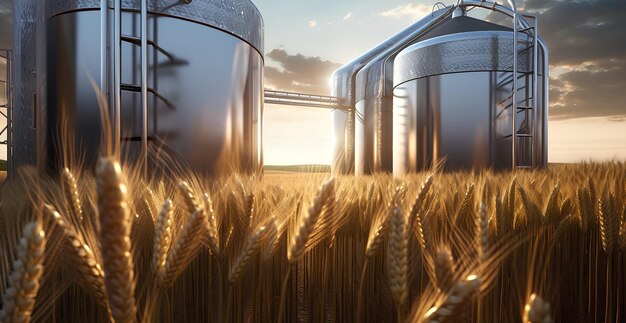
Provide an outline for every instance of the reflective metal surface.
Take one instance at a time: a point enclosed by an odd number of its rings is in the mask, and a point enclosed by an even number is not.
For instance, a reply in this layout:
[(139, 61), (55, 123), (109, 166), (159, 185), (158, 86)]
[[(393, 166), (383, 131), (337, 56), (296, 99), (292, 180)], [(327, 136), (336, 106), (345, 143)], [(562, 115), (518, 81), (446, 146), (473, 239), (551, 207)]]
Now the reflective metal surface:
[[(415, 43), (424, 44), (443, 35), (456, 34), (458, 38), (463, 39), (463, 32), (489, 30), (507, 30), (507, 28), (480, 20), (460, 15), (452, 20), (444, 15), (440, 23), (433, 27), (426, 29), (421, 33), (416, 33), (414, 38), (399, 42), (393, 46), (383, 51), (368, 63), (358, 72), (355, 83), (357, 116), (355, 124), (355, 174), (369, 174), (377, 172), (391, 172), (393, 168), (392, 157), (393, 144), (392, 133), (393, 122), (392, 117), (394, 70), (395, 56), (405, 48)], [(437, 62), (433, 60), (421, 62), (417, 68), (453, 68), (460, 62)], [(409, 69), (399, 68), (400, 73), (405, 72), (415, 72), (414, 68)], [(448, 51), (437, 48), (442, 53), (441, 57), (448, 57)], [(472, 55), (471, 51), (461, 48), (461, 52)], [(462, 57), (459, 61), (463, 62), (468, 57)], [(485, 48), (475, 48), (479, 51)], [(475, 59), (480, 61), (482, 57)], [(413, 62), (407, 62), (408, 66)]]
[(13, 107), (12, 116), (13, 126), (12, 133), (13, 155), (9, 167), (12, 171), (23, 165), (36, 165), (36, 133), (37, 89), (37, 47), (38, 39), (37, 30), (43, 3), (37, 0), (14, 1), (13, 22)]
[[(339, 98), (342, 105), (355, 109), (357, 88), (356, 81), (357, 73), (371, 61), (386, 51), (397, 49), (400, 46), (405, 46), (424, 32), (427, 27), (435, 21), (450, 14), (452, 7), (438, 10), (423, 18), (397, 34), (391, 37), (349, 63), (343, 66), (334, 73), (332, 78), (333, 83), (331, 95)], [(334, 145), (333, 154), (333, 173), (340, 173), (344, 174), (354, 172), (355, 150), (355, 122), (362, 117), (342, 110), (336, 110), (332, 112)]]
[[(445, 160), (445, 168), (449, 170), (465, 169), (477, 166), (511, 169), (512, 111), (516, 110), (516, 133), (526, 133), (534, 130), (535, 143), (520, 135), (518, 151), (520, 158), (530, 158), (532, 149), (538, 152), (534, 156), (536, 165), (544, 165), (547, 161), (544, 146), (547, 141), (545, 130), (547, 121), (546, 107), (547, 84), (546, 80), (547, 57), (542, 46), (538, 56), (539, 72), (536, 111), (520, 108), (512, 109), (513, 59), (514, 45), (512, 32), (498, 31), (478, 31), (441, 36), (418, 43), (407, 48), (396, 57), (394, 69), (393, 138), (393, 173), (397, 175), (426, 169), (436, 163)], [(532, 73), (526, 73), (533, 51), (526, 51), (524, 59), (517, 62), (521, 77), (517, 81), (517, 106), (525, 107), (532, 98)]]
[[(209, 173), (234, 170), (249, 171), (255, 170), (262, 165), (261, 138), (263, 87), (263, 58), (254, 47), (237, 37), (214, 28), (173, 17), (148, 15), (147, 41), (158, 45), (166, 53), (148, 45), (148, 137), (153, 148), (159, 144), (155, 137), (164, 141), (167, 149), (193, 169)], [(45, 145), (49, 167), (56, 168), (61, 161), (53, 159), (60, 154), (58, 129), (65, 129), (70, 138), (76, 138), (75, 150), (84, 153), (87, 165), (94, 163), (101, 140), (100, 116), (95, 92), (89, 82), (88, 75), (100, 79), (100, 11), (80, 11), (54, 16), (48, 20), (47, 116), (45, 135), (39, 138)], [(121, 123), (122, 151), (133, 157), (140, 149), (141, 125), (141, 65), (140, 46), (130, 41), (123, 41), (121, 48)], [(122, 12), (122, 34), (131, 36), (140, 34), (140, 18), (138, 13)]]
[[(248, 0), (195, 0), (188, 3), (184, 3), (178, 0), (147, 0), (149, 14), (158, 14), (162, 16), (170, 16), (204, 24), (230, 33), (249, 43), (261, 53), (263, 53), (264, 24), (261, 14), (253, 3)], [(46, 19), (61, 14), (80, 10), (99, 9), (101, 4), (101, 0), (46, 0)], [(122, 10), (130, 10), (139, 11), (141, 0), (120, 0)], [(108, 0), (109, 9), (113, 9), (115, 0)]]

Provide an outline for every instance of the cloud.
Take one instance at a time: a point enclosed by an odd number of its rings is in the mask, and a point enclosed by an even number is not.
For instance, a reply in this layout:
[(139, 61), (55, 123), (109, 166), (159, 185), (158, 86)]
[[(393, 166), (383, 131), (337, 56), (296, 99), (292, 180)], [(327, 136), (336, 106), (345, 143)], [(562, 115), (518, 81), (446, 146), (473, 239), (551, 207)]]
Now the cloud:
[(317, 21), (315, 20), (312, 20), (308, 21), (308, 26), (311, 28), (313, 28), (317, 26)]
[(295, 91), (315, 94), (328, 95), (329, 91), (329, 80), (331, 75), (336, 69), (340, 67), (340, 64), (328, 61), (318, 57), (311, 57), (300, 54), (292, 55), (282, 49), (274, 49), (266, 54), (266, 58), (278, 63), (280, 68), (266, 66), (265, 71), (265, 81), (267, 86), (280, 90)]
[[(546, 1), (540, 0), (523, 0), (519, 5), (525, 13), (537, 15), (539, 24), (539, 35), (547, 42), (552, 75), (550, 89), (550, 114), (553, 119), (565, 119), (602, 116), (610, 120), (617, 120), (626, 116), (626, 41), (624, 32), (626, 28), (626, 2), (617, 0)], [(510, 24), (498, 15), (492, 14), (487, 18), (497, 23)]]
[(351, 18), (352, 16), (352, 12), (348, 12), (343, 18), (343, 20), (347, 20)]
[(400, 18), (408, 18), (412, 20), (416, 20), (421, 18), (428, 14), (432, 12), (432, 7), (421, 4), (410, 3), (412, 4), (401, 5), (389, 10), (381, 12), (378, 15), (385, 17)]

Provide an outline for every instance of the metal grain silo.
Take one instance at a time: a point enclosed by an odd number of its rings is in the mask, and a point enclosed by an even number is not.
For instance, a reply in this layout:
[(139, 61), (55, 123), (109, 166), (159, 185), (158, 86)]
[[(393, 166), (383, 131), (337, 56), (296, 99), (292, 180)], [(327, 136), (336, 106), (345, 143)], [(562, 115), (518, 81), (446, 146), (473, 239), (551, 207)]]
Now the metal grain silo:
[[(440, 25), (420, 41), (404, 49), (395, 59), (394, 71), (393, 136), (394, 146), (393, 150), (394, 174), (401, 175), (411, 171), (419, 171), (445, 160), (445, 168), (451, 170), (482, 166), (501, 168), (529, 168), (547, 165), (547, 47), (536, 35), (536, 20), (528, 24), (533, 17), (520, 15), (516, 10), (485, 2), (465, 1), (458, 5), (456, 17)], [(515, 30), (464, 16), (463, 11), (469, 7), (483, 7), (512, 17), (519, 22)]]
[[(101, 119), (95, 88), (102, 89), (115, 117), (119, 117), (119, 139), (122, 153), (131, 158), (139, 156), (145, 147), (144, 142), (155, 148), (164, 144), (173, 156), (193, 169), (201, 172), (254, 171), (262, 165), (261, 135), (263, 98), (263, 20), (257, 8), (248, 0), (196, 0), (190, 1), (146, 0), (146, 10), (142, 10), (143, 0), (45, 0), (42, 22), (45, 28), (38, 30), (37, 39), (45, 38), (44, 47), (37, 50), (43, 58), (32, 67), (43, 84), (35, 89), (40, 105), (35, 107), (37, 123), (38, 162), (50, 169), (57, 169), (69, 139), (73, 141), (70, 150), (84, 155), (86, 165), (94, 164), (102, 139)], [(14, 145), (20, 145), (17, 137)]]
[[(365, 109), (365, 102), (363, 102), (359, 111), (356, 110), (356, 103), (365, 97), (365, 87), (369, 88), (368, 98), (376, 97), (380, 92), (378, 87), (381, 77), (388, 78), (388, 82), (382, 82), (388, 86), (389, 99), (391, 96), (392, 74), (389, 68), (393, 60), (384, 60), (403, 47), (407, 45), (447, 14), (452, 11), (450, 7), (436, 11), (420, 20), (343, 66), (334, 73), (332, 77), (333, 82), (331, 95), (339, 98), (340, 104), (350, 109), (352, 111), (336, 110), (332, 112), (334, 145), (332, 169), (333, 173), (348, 174), (355, 172), (355, 150), (358, 150), (357, 164), (359, 173), (365, 173), (364, 159), (366, 154), (370, 156), (377, 150), (373, 144), (365, 145), (366, 140), (370, 143), (378, 139), (373, 139), (374, 134), (366, 130), (364, 115), (365, 111), (372, 111), (371, 108)], [(356, 80), (361, 70), (365, 71), (360, 81)], [(367, 70), (373, 74), (369, 79), (367, 76)], [(387, 70), (376, 71), (376, 68), (387, 68)], [(373, 101), (368, 101), (367, 105), (373, 105)], [(377, 66), (367, 64), (371, 62)], [(367, 166), (368, 172), (371, 167)]]

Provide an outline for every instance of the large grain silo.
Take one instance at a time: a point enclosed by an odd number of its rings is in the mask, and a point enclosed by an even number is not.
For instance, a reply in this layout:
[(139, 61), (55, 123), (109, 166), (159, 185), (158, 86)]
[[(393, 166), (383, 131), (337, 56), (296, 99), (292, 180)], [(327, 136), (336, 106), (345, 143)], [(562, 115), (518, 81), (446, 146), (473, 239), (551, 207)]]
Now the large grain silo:
[[(15, 8), (16, 26), (33, 22), (28, 29), (16, 30), (16, 41), (30, 39), (34, 44), (16, 44), (14, 57), (19, 76), (28, 77), (26, 71), (36, 71), (36, 82), (22, 83), (14, 92), (16, 110), (25, 115), (14, 115), (14, 145), (29, 147), (22, 150), (16, 149), (13, 156), (16, 166), (33, 162), (35, 157), (39, 165), (49, 169), (59, 169), (62, 154), (67, 148), (84, 156), (86, 165), (93, 164), (100, 148), (103, 131), (95, 88), (101, 90), (108, 101), (113, 122), (111, 136), (128, 158), (140, 158), (147, 149), (162, 147), (191, 168), (200, 172), (253, 171), (262, 165), (261, 135), (263, 98), (263, 20), (257, 8), (248, 0), (71, 0), (24, 0)], [(34, 150), (36, 137), (38, 150)]]
[[(357, 92), (360, 100), (364, 95), (366, 86), (375, 87), (378, 83), (373, 80), (366, 85), (363, 81), (367, 80), (366, 76), (357, 83), (357, 75), (372, 61), (381, 61), (376, 58), (387, 52), (392, 51), (400, 44), (406, 44), (427, 24), (441, 15), (442, 11), (438, 11), (413, 24), (340, 68), (333, 74), (332, 79), (331, 95), (338, 98), (340, 104), (349, 109), (336, 109), (332, 113), (334, 140), (333, 160), (332, 167), (334, 173), (353, 173), (355, 166), (355, 122), (364, 122), (361, 112), (356, 113)], [(364, 138), (365, 132), (359, 134), (359, 138)], [(374, 135), (368, 132), (368, 136)], [(365, 147), (361, 150), (365, 152)], [(392, 77), (391, 73), (387, 74)]]
[[(510, 8), (486, 1), (459, 1), (456, 5), (435, 11), (401, 33), (382, 50), (350, 76), (344, 67), (335, 74), (337, 80), (353, 80), (352, 87), (355, 94), (346, 104), (353, 107), (355, 114), (344, 123), (336, 122), (334, 128), (336, 136), (349, 143), (354, 138), (353, 160), (356, 175), (393, 170), (397, 175), (426, 169), (444, 160), (446, 169), (451, 170), (475, 167), (512, 168), (528, 168), (544, 166), (547, 161), (547, 47), (537, 35), (536, 18), (519, 13), (512, 2)], [(510, 26), (492, 23), (482, 19), (467, 17), (466, 11), (484, 8), (489, 17), (507, 18)], [(335, 90), (340, 97), (343, 92)], [(338, 173), (341, 167), (334, 166)]]

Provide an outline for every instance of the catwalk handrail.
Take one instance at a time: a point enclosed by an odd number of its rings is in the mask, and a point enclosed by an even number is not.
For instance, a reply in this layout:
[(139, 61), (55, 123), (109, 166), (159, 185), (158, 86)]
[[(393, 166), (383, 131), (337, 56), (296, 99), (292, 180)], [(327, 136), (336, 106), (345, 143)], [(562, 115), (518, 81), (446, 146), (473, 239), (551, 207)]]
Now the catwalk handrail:
[(264, 102), (267, 104), (274, 104), (321, 108), (352, 110), (348, 107), (340, 105), (340, 100), (336, 97), (303, 93), (274, 90), (270, 89), (264, 89)]

